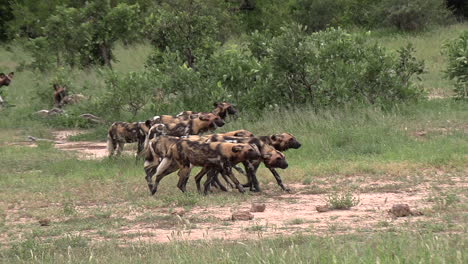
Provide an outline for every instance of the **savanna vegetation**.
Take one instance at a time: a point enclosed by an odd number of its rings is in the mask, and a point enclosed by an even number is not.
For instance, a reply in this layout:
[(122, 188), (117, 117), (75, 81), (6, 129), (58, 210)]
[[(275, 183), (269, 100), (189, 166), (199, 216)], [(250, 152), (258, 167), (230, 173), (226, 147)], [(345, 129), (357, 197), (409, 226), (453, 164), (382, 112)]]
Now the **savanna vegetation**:
[[(140, 0), (50, 1), (16, 0), (0, 4), (0, 72), (16, 72), (10, 86), (0, 87), (0, 95), (9, 103), (0, 109), (0, 260), (5, 263), (24, 262), (101, 262), (112, 263), (135, 262), (182, 263), (222, 262), (273, 263), (397, 263), (401, 262), (466, 263), (466, 178), (468, 159), (468, 106), (467, 102), (468, 60), (468, 27), (464, 20), (468, 9), (461, 1), (359, 0), (302, 0), (156, 1)], [(326, 223), (298, 218), (286, 221), (283, 225), (255, 222), (238, 227), (223, 219), (194, 214), (182, 218), (165, 211), (181, 206), (189, 212), (202, 208), (225, 207), (257, 201), (287, 201), (291, 206), (299, 202), (283, 194), (268, 171), (260, 170), (258, 177), (264, 189), (264, 194), (215, 193), (206, 197), (196, 193), (192, 181), (185, 195), (175, 188), (176, 176), (164, 179), (157, 197), (148, 196), (142, 165), (127, 155), (116, 159), (82, 160), (77, 153), (57, 150), (51, 142), (41, 141), (34, 148), (21, 145), (28, 135), (53, 140), (52, 132), (59, 129), (82, 129), (87, 132), (69, 139), (105, 141), (108, 125), (114, 121), (140, 121), (162, 114), (176, 114), (183, 110), (210, 111), (217, 100), (235, 103), (241, 114), (220, 130), (247, 129), (261, 136), (290, 131), (302, 144), (302, 148), (285, 152), (290, 168), (280, 172), (285, 182), (298, 192), (331, 201), (337, 207), (369, 202), (368, 195), (419, 197), (424, 216), (401, 221), (385, 218), (385, 211), (392, 204), (379, 204), (368, 210), (380, 215), (379, 221), (365, 227), (352, 225), (364, 219), (357, 217), (349, 222), (339, 215), (330, 216)], [(153, 243), (151, 229), (169, 230), (169, 240), (177, 240), (178, 234), (207, 226), (214, 225), (229, 232), (242, 232), (255, 241), (173, 241), (166, 244)], [(64, 106), (64, 114), (45, 117), (35, 115), (36, 110), (53, 108), (53, 84), (66, 85), (70, 93), (82, 93), (87, 99), (77, 104)], [(79, 117), (84, 113), (91, 113), (105, 120), (102, 125)], [(266, 237), (277, 229), (285, 231), (293, 236)], [(138, 232), (126, 233), (133, 227), (140, 227)], [(295, 224), (306, 227), (294, 230)]]

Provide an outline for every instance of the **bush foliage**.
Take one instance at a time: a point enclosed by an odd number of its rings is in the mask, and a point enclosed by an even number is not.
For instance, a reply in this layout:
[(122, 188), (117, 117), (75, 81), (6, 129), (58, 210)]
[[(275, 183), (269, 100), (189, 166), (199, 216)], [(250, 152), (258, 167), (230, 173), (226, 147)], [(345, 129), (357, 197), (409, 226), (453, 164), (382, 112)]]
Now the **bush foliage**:
[(445, 45), (444, 51), (448, 58), (448, 66), (446, 72), (448, 78), (455, 81), (454, 88), (455, 93), (458, 98), (467, 99), (468, 97), (468, 31), (464, 31), (458, 38), (453, 40)]
[[(256, 32), (251, 35), (251, 45), (241, 46), (234, 45), (219, 49), (210, 56), (200, 58), (195, 67), (189, 67), (186, 57), (179, 50), (173, 51), (167, 47), (163, 52), (158, 46), (148, 59), (144, 71), (123, 74), (113, 71), (105, 71), (102, 77), (105, 81), (101, 88), (103, 92), (94, 96), (86, 105), (86, 109), (109, 120), (118, 119), (133, 120), (141, 115), (145, 118), (158, 114), (170, 114), (185, 110), (209, 111), (213, 101), (228, 101), (238, 105), (240, 109), (259, 114), (264, 110), (284, 107), (288, 108), (308, 105), (318, 109), (355, 103), (375, 104), (385, 106), (404, 101), (420, 99), (423, 93), (415, 83), (416, 77), (423, 73), (424, 63), (414, 57), (414, 49), (410, 46), (402, 48), (395, 53), (390, 52), (378, 45), (367, 41), (367, 36), (362, 34), (351, 34), (340, 28), (333, 28), (310, 34), (300, 24), (287, 27), (283, 27), (278, 35)], [(73, 88), (73, 81), (67, 81)]]
[[(67, 67), (104, 72), (88, 91), (92, 98), (83, 104), (83, 108), (108, 120), (133, 120), (140, 117), (176, 113), (182, 110), (208, 111), (213, 101), (225, 100), (237, 104), (240, 109), (260, 114), (263, 110), (309, 106), (318, 109), (354, 103), (372, 104), (385, 107), (397, 102), (420, 99), (423, 94), (416, 81), (424, 71), (424, 63), (414, 57), (414, 50), (410, 45), (393, 52), (369, 41), (369, 35), (361, 33), (349, 34), (345, 27), (395, 27), (401, 30), (421, 30), (434, 23), (443, 23), (448, 13), (441, 0), (417, 1), (399, 0), (384, 1), (354, 0), (228, 1), (202, 0), (150, 1), (101, 0), (78, 2), (54, 0), (48, 8), (38, 4), (35, 17), (41, 17), (39, 24), (24, 29), (31, 22), (17, 18), (11, 21), (10, 30), (21, 36), (30, 35), (31, 39), (25, 42), (33, 58), (30, 66), (45, 72)], [(121, 42), (128, 47), (131, 43), (148, 41), (154, 49), (147, 59), (144, 70), (126, 73), (111, 70), (115, 43)], [(37, 100), (43, 105), (50, 105), (50, 81), (39, 83)], [(22, 11), (35, 13), (19, 2), (12, 5), (12, 15)], [(72, 75), (68, 80), (59, 80), (73, 89), (79, 88)], [(101, 71), (99, 67), (103, 65), (110, 69)]]

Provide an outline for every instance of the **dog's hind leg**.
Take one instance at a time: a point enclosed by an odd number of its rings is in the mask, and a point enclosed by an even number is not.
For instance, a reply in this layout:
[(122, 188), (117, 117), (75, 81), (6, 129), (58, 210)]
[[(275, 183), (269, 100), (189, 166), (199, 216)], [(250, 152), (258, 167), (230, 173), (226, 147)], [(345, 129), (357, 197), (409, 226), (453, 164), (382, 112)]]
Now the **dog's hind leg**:
[[(214, 186), (220, 188), (222, 191), (227, 192), (228, 190), (221, 182), (219, 179), (219, 172), (217, 172), (215, 176), (213, 178), (212, 182), (212, 186)], [(230, 184), (231, 188), (235, 188), (234, 187), (230, 182), (226, 176), (225, 179), (229, 184)], [(224, 174), (223, 176), (225, 176)]]
[(209, 170), (205, 167), (195, 176), (195, 180), (198, 192), (201, 193), (201, 180), (203, 177), (208, 171)]
[(169, 158), (164, 158), (161, 162), (157, 168), (156, 172), (156, 176), (155, 185), (154, 184), (152, 191), (151, 189), (151, 194), (154, 195), (157, 191), (157, 190), (159, 183), (164, 177), (177, 170), (178, 168), (177, 164), (171, 159)]
[(184, 167), (179, 170), (178, 174), (179, 176), (179, 180), (177, 186), (182, 192), (186, 192), (186, 185), (188, 181), (190, 174), (191, 170), (191, 166), (187, 166), (189, 167)]

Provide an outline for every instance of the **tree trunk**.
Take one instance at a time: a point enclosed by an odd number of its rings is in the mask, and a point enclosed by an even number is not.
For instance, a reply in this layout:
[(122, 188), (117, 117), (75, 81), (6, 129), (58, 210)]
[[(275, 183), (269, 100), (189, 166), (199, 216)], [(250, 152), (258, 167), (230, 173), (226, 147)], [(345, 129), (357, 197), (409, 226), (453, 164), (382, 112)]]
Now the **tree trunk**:
[(187, 54), (187, 59), (188, 67), (193, 68), (195, 58), (194, 57), (192, 53), (192, 51), (189, 47), (188, 49), (187, 52), (186, 56)]
[(108, 68), (112, 68), (111, 62), (111, 58), (112, 54), (111, 53), (111, 49), (107, 43), (101, 43), (100, 45), (101, 53), (101, 57), (104, 64), (104, 65), (110, 67)]

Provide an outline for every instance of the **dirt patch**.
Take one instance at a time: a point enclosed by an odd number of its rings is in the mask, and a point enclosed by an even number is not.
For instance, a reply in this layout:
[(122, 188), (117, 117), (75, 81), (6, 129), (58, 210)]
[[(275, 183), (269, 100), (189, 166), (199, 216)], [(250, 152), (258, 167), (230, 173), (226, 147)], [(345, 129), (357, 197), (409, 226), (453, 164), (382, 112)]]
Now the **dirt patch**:
[[(395, 219), (387, 213), (393, 204), (404, 202), (412, 208), (421, 209), (429, 205), (423, 200), (428, 196), (425, 191), (414, 193), (368, 193), (360, 195), (360, 204), (348, 210), (333, 210), (323, 213), (316, 212), (315, 207), (324, 203), (325, 195), (299, 194), (284, 194), (270, 197), (261, 201), (266, 205), (266, 210), (262, 212), (252, 212), (254, 219), (245, 221), (231, 221), (231, 214), (239, 210), (250, 211), (252, 200), (231, 206), (195, 207), (173, 222), (173, 228), (160, 228), (157, 223), (137, 223), (122, 228), (116, 231), (125, 242), (167, 242), (175, 240), (190, 240), (211, 239), (234, 240), (253, 239), (298, 233), (324, 235), (331, 232), (338, 233), (352, 233), (358, 230), (378, 230), (380, 222), (389, 222), (393, 225), (399, 225), (413, 218)], [(155, 210), (154, 214), (164, 215), (166, 213)], [(418, 216), (418, 220), (423, 220), (425, 216)], [(302, 189), (295, 186), (298, 191)], [(137, 218), (128, 214), (133, 219)]]
[[(79, 159), (100, 159), (104, 158), (108, 156), (107, 147), (107, 142), (83, 141), (69, 141), (68, 139), (69, 137), (85, 133), (87, 131), (79, 130), (60, 130), (52, 132), (54, 140), (45, 140), (55, 144), (54, 145), (55, 148), (65, 151), (73, 151), (77, 153)], [(37, 146), (36, 142), (29, 140), (30, 141), (26, 141), (10, 142), (5, 143), (5, 145), (12, 146), (22, 146), (35, 147)], [(131, 155), (135, 155), (135, 150), (133, 150), (135, 144), (125, 144), (126, 150), (123, 151), (124, 154)], [(36, 139), (39, 141), (45, 139)]]
[(99, 142), (85, 141), (77, 141), (75, 142), (65, 142), (61, 144), (55, 144), (55, 148), (66, 151), (74, 151), (78, 152), (78, 157), (82, 159), (102, 159), (108, 155), (106, 143)]
[(70, 136), (74, 136), (86, 133), (86, 131), (82, 130), (59, 130), (57, 131), (53, 131), (52, 134), (57, 141), (67, 141)]
[[(68, 141), (68, 137), (84, 133), (86, 131), (78, 130), (63, 130), (52, 132), (55, 138), (59, 144), (55, 144), (55, 148), (65, 151), (74, 151), (78, 153), (78, 159), (100, 159), (104, 158), (108, 156), (107, 146), (107, 142), (83, 141)], [(123, 151), (123, 154), (130, 155), (134, 155), (136, 151), (131, 148), (137, 144), (125, 144), (126, 150)]]
[(423, 139), (428, 137), (430, 135), (441, 135), (445, 136), (454, 134), (455, 133), (461, 133), (468, 134), (468, 123), (462, 123), (456, 124), (447, 119), (447, 124), (446, 126), (434, 127), (429, 127), (425, 129), (421, 130), (413, 131), (412, 130), (411, 135), (419, 139)]

